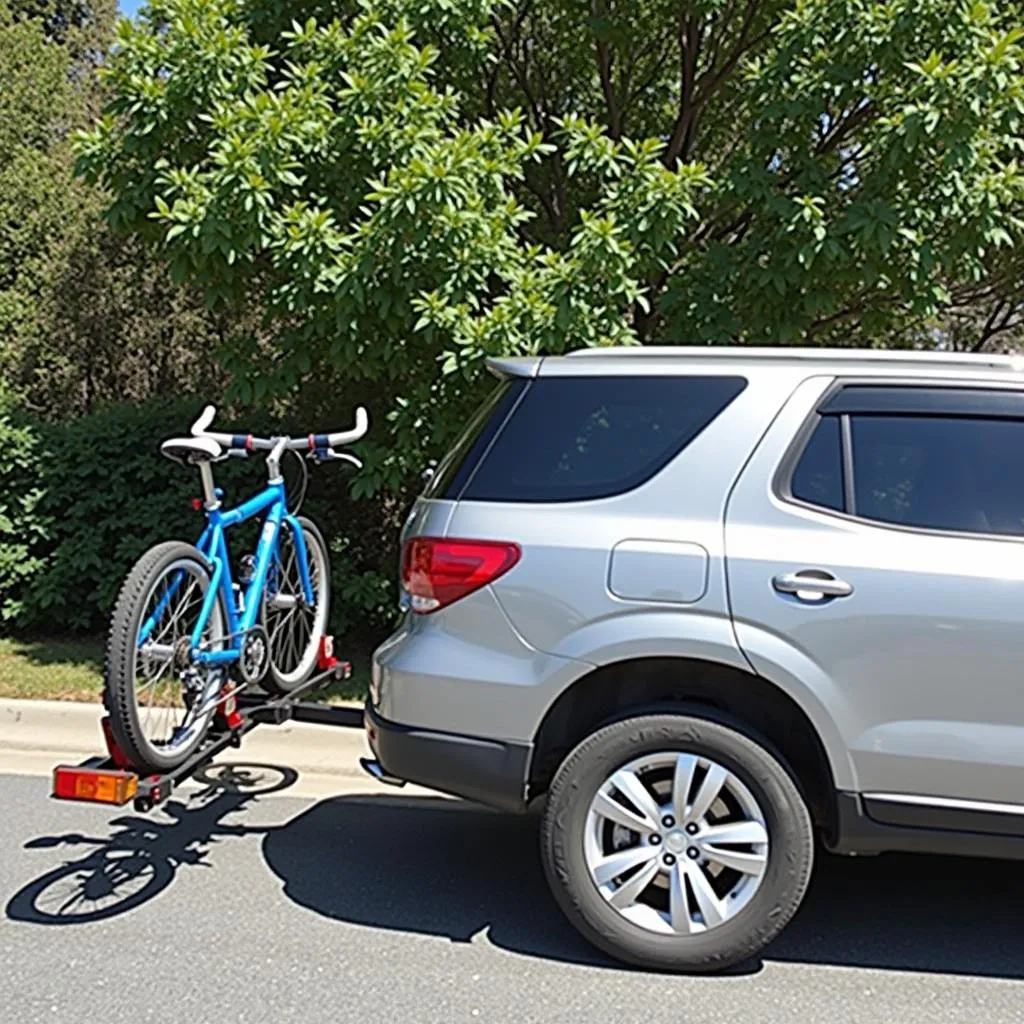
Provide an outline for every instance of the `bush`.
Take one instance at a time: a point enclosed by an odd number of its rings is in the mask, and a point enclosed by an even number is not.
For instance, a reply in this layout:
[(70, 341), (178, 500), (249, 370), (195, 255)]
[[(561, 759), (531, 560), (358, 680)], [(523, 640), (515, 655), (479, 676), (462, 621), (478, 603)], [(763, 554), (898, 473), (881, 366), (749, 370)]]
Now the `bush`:
[[(151, 545), (170, 538), (195, 542), (202, 528), (202, 516), (191, 508), (191, 498), (200, 493), (198, 474), (159, 456), (159, 444), (165, 438), (185, 432), (202, 407), (197, 401), (171, 401), (111, 406), (67, 424), (41, 425), (0, 412), (0, 613), (16, 628), (40, 631), (91, 630), (104, 627), (121, 582), (135, 560)], [(347, 494), (347, 481), (329, 467), (323, 473), (310, 472), (309, 498), (303, 509), (322, 525), (331, 547), (334, 591), (332, 623), (335, 630), (373, 641), (388, 624), (393, 606), (392, 577), (377, 572), (378, 565), (395, 565), (391, 528), (374, 530), (352, 513), (356, 503), (365, 519), (369, 502), (352, 503)], [(215, 474), (229, 505), (255, 491), (265, 480), (263, 459), (218, 464)], [(231, 532), (232, 549), (238, 554), (253, 548), (256, 526)], [(245, 428), (273, 434), (276, 418), (265, 413), (245, 416)], [(285, 459), (286, 479), (298, 476), (297, 463)], [(339, 536), (338, 523), (348, 526)], [(294, 414), (286, 425), (294, 429)]]
[[(116, 595), (122, 577), (138, 556), (157, 540), (177, 537), (194, 539), (197, 519), (188, 504), (189, 494), (195, 491), (195, 480), (158, 454), (159, 441), (181, 431), (196, 414), (198, 406), (169, 402), (154, 402), (139, 406), (117, 405), (70, 423), (33, 428), (36, 445), (32, 456), (39, 493), (30, 522), (37, 524), (29, 549), (35, 567), (26, 575), (12, 608), (15, 625), (41, 629), (88, 629), (100, 626)], [(6, 477), (0, 475), (0, 489), (8, 489)]]
[(0, 403), (0, 620), (9, 621), (21, 617), (25, 612), (22, 595), (45, 564), (36, 552), (44, 545), (49, 534), (49, 525), (39, 506), (43, 493), (38, 474), (42, 463), (42, 442), (37, 431), (28, 424), (19, 421)]

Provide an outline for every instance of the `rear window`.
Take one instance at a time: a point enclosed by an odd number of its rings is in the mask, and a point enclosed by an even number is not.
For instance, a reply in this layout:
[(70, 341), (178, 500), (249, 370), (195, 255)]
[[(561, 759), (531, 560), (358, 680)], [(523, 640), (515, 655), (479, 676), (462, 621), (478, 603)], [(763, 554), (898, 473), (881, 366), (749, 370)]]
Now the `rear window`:
[(743, 377), (621, 377), (541, 378), (532, 381), (510, 401), (507, 393), (491, 406), (489, 425), (477, 428), (477, 434), (442, 489), (445, 497), (482, 501), (521, 502), (564, 502), (603, 498), (627, 492), (650, 479), (699, 435), (747, 386)]
[(462, 433), (446, 456), (442, 459), (424, 491), (423, 496), (429, 498), (458, 496), (470, 475), (527, 384), (524, 379), (502, 381), (490, 394), (470, 419)]

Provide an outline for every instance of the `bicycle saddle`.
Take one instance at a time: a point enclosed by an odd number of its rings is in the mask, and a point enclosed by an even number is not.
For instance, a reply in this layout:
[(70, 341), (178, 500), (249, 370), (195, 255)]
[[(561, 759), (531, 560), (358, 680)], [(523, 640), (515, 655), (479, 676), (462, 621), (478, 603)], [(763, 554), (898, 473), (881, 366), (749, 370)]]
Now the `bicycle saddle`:
[(162, 454), (182, 464), (194, 464), (212, 461), (222, 456), (222, 448), (220, 444), (211, 438), (204, 436), (199, 437), (173, 438), (163, 442), (160, 449)]

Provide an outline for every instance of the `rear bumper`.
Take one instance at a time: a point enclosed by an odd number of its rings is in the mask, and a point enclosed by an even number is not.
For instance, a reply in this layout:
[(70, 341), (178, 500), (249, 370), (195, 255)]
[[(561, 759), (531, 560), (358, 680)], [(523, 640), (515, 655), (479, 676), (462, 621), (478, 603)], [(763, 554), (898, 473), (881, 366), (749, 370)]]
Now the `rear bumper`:
[(392, 723), (380, 717), (368, 701), (365, 711), (365, 722), (369, 744), (382, 767), (392, 776), (478, 802), (500, 810), (518, 813), (525, 810), (529, 764), (532, 747), (528, 745), (426, 730)]

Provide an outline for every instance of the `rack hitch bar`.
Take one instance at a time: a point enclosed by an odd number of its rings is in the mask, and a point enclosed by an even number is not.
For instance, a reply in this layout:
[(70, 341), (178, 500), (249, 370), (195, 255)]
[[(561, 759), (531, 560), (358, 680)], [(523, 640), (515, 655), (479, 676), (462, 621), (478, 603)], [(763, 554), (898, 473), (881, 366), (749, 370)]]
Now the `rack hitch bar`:
[(108, 755), (94, 756), (78, 765), (59, 765), (54, 769), (52, 796), (57, 799), (123, 805), (131, 801), (136, 811), (144, 813), (165, 801), (176, 788), (229, 747), (240, 747), (243, 736), (261, 723), (279, 725), (289, 721), (303, 721), (349, 728), (363, 728), (362, 709), (304, 702), (308, 698), (331, 682), (351, 678), (351, 664), (333, 656), (333, 637), (325, 636), (321, 641), (316, 674), (287, 695), (274, 697), (258, 693), (229, 693), (216, 711), (214, 721), (200, 746), (179, 766), (166, 772), (142, 775), (134, 771), (113, 737), (108, 714), (102, 717), (101, 724)]

